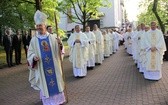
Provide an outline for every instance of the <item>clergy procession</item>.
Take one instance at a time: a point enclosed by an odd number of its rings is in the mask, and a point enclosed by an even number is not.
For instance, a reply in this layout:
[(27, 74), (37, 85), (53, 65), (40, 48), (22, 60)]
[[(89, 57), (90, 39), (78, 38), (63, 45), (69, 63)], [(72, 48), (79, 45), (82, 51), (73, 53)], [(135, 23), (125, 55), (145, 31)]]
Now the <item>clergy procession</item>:
[[(150, 80), (160, 80), (162, 77), (162, 69), (163, 57), (165, 50), (166, 52), (166, 47), (163, 35), (161, 31), (157, 27), (157, 22), (153, 21), (150, 26), (146, 25), (142, 23), (137, 26), (137, 30), (133, 31), (132, 27), (130, 26), (124, 31), (121, 32), (114, 29), (107, 28), (105, 29), (100, 29), (95, 23), (93, 27), (93, 31), (90, 30), (90, 26), (86, 26), (85, 32), (82, 32), (79, 25), (75, 25), (74, 31), (70, 36), (67, 41), (70, 50), (69, 53), (69, 60), (72, 64), (72, 71), (75, 78), (82, 78), (87, 76), (88, 70), (92, 69), (96, 66), (102, 65), (104, 60), (107, 59), (118, 51), (120, 47), (122, 41), (124, 41), (125, 50), (132, 58), (139, 72), (143, 74), (144, 78)], [(64, 51), (64, 46), (63, 48), (62, 42), (58, 36), (53, 34), (51, 26), (46, 26), (46, 22), (47, 18), (46, 14), (40, 11), (36, 11), (34, 18), (36, 25), (36, 29), (37, 31), (35, 36), (31, 39), (28, 51), (27, 59), (30, 72), (29, 75), (29, 81), (31, 85), (35, 90), (39, 90), (40, 94), (40, 98), (42, 101), (43, 105), (56, 105), (62, 104), (68, 101), (64, 77), (62, 70), (62, 63)]]
[(0, 105), (168, 105), (168, 11), (168, 0), (4, 0), (0, 4)]
[[(165, 54), (165, 52), (167, 49), (162, 31), (158, 27), (158, 23), (153, 20), (149, 26), (143, 23), (139, 24), (136, 29), (133, 29), (130, 23), (126, 29), (106, 28), (99, 28), (97, 24), (95, 24), (91, 27), (87, 25), (84, 32), (82, 31), (81, 26), (77, 24), (74, 26), (74, 30), (68, 38), (67, 43), (69, 47), (68, 58), (67, 60), (63, 58), (65, 53), (65, 48), (59, 36), (52, 31), (52, 26), (47, 26), (47, 15), (41, 11), (37, 10), (34, 16), (36, 31), (35, 35), (31, 37), (30, 43), (27, 48), (27, 60), (29, 72), (29, 77), (28, 79), (31, 87), (38, 91), (38, 93), (40, 96), (40, 100), (43, 105), (62, 105), (68, 103), (68, 98), (73, 99), (70, 97), (68, 97), (67, 90), (67, 86), (64, 75), (63, 66), (67, 68), (68, 64), (62, 62), (65, 60), (67, 63), (68, 59), (70, 66), (70, 70), (67, 72), (71, 79), (73, 78), (80, 81), (85, 84), (85, 80), (92, 77), (91, 81), (95, 79), (93, 79), (97, 72), (102, 74), (106, 73), (104, 77), (99, 77), (96, 79), (105, 83), (107, 78), (114, 78), (109, 80), (114, 81), (106, 86), (111, 85), (115, 83), (115, 78), (119, 78), (119, 80), (122, 80), (121, 75), (123, 76), (128, 74), (127, 71), (135, 73), (128, 76), (134, 77), (135, 81), (138, 77), (138, 72), (144, 80), (157, 81), (161, 80), (162, 76), (162, 66)], [(134, 69), (124, 69), (128, 67), (130, 62)], [(117, 71), (118, 71), (121, 76), (115, 77)], [(74, 96), (78, 94), (79, 90), (78, 89), (77, 93), (69, 94)], [(92, 75), (88, 75), (90, 71), (96, 73)], [(121, 56), (117, 61), (116, 56)], [(87, 83), (94, 87), (92, 84), (87, 81)], [(106, 68), (107, 65), (113, 68)], [(131, 57), (132, 61), (128, 59)], [(122, 49), (124, 54), (121, 53)], [(72, 76), (68, 73), (71, 72)], [(134, 81), (132, 79), (128, 81)], [(74, 87), (76, 93), (76, 87)], [(127, 85), (128, 80), (126, 80)], [(96, 86), (94, 89), (96, 89), (97, 85)], [(122, 65), (126, 65), (125, 67)], [(107, 90), (110, 88), (106, 88)], [(99, 78), (103, 80), (98, 79)]]
[(130, 26), (122, 35), (110, 29), (99, 29), (95, 23), (92, 33), (90, 30), (90, 26), (86, 26), (86, 32), (83, 33), (78, 25), (75, 26), (75, 33), (72, 33), (69, 39), (68, 40), (68, 44), (70, 47), (70, 56), (69, 58), (73, 65), (73, 69), (74, 77), (85, 77), (87, 74), (87, 70), (92, 69), (97, 65), (101, 65), (102, 64), (104, 59), (107, 58), (116, 53), (119, 48), (120, 42), (120, 41), (124, 40), (124, 44), (127, 54), (132, 57), (136, 65), (139, 72), (143, 74), (145, 79), (152, 80), (157, 80), (161, 79), (162, 75), (162, 71), (161, 67), (163, 62), (163, 57), (165, 50), (166, 52), (166, 47), (163, 33), (157, 27), (157, 23), (153, 21), (150, 26), (146, 25), (143, 23), (137, 26), (137, 28), (134, 32)]
[(82, 32), (80, 26), (78, 25), (75, 26), (75, 32), (71, 34), (67, 42), (70, 48), (69, 59), (71, 63), (72, 61), (73, 67), (73, 71), (74, 77), (78, 78), (85, 77), (87, 74), (87, 70), (92, 69), (97, 65), (101, 65), (102, 64), (104, 59), (107, 58), (116, 53), (119, 48), (119, 44), (120, 40), (123, 40), (123, 36), (116, 32), (114, 32), (110, 29), (106, 29), (100, 30), (96, 24), (95, 24), (93, 28), (93, 31), (90, 31), (90, 27), (88, 26), (86, 26), (86, 31), (84, 32)]
[[(29, 45), (28, 50), (27, 59), (28, 63), (28, 67), (30, 71), (29, 76), (29, 81), (34, 89), (40, 91), (40, 99), (42, 99), (43, 105), (57, 105), (65, 103), (67, 98), (65, 88), (65, 84), (62, 69), (62, 63), (64, 51), (64, 46), (63, 48), (62, 42), (58, 36), (52, 33), (52, 27), (50, 26), (46, 26), (46, 22), (47, 18), (46, 14), (38, 10), (34, 15), (34, 19), (36, 24), (36, 28), (37, 32), (36, 33), (32, 38)], [(96, 24), (95, 24), (92, 32), (90, 31), (90, 27), (86, 25), (86, 32), (82, 32), (80, 26), (76, 24), (75, 28), (74, 33), (71, 34), (67, 42), (69, 46), (70, 50), (69, 55), (69, 59), (72, 64), (74, 77), (78, 78), (85, 77), (87, 74), (87, 70), (90, 69), (95, 69), (93, 68), (97, 65), (101, 65), (102, 64), (104, 59), (107, 58), (113, 54), (115, 54), (119, 48), (119, 41), (123, 39), (123, 38), (120, 34), (109, 29), (104, 30), (100, 30)]]
[(152, 21), (150, 26), (146, 25), (143, 23), (137, 26), (137, 30), (135, 31), (131, 31), (131, 29), (128, 29), (124, 36), (125, 41), (125, 45), (126, 51), (133, 59), (140, 73), (142, 73), (145, 79), (152, 80), (160, 80), (162, 77), (162, 70), (163, 56), (166, 50), (167, 50), (166, 47), (163, 33), (157, 27), (157, 23), (154, 21)]
[[(34, 16), (34, 18), (36, 25), (36, 33), (32, 38), (29, 45), (28, 50), (27, 59), (28, 63), (28, 67), (30, 71), (29, 76), (29, 81), (31, 85), (35, 90), (39, 90), (40, 94), (40, 98), (42, 101), (43, 105), (57, 105), (62, 104), (68, 101), (66, 91), (64, 76), (62, 70), (62, 63), (64, 51), (64, 48), (62, 42), (58, 36), (58, 35), (53, 34), (51, 26), (46, 26), (47, 16), (46, 14), (38, 10), (37, 10)], [(79, 78), (85, 77), (87, 74), (87, 70), (90, 69), (95, 69), (93, 68), (97, 65), (101, 65), (102, 64), (104, 59), (109, 57), (114, 54), (119, 50), (119, 44), (120, 40), (123, 40), (123, 36), (120, 35), (119, 32), (114, 32), (114, 31), (110, 29), (106, 29), (100, 30), (96, 24), (95, 24), (93, 28), (93, 31), (90, 31), (90, 27), (86, 25), (86, 31), (82, 33), (80, 26), (76, 25), (74, 29), (74, 33), (71, 34), (67, 42), (69, 46), (70, 50), (69, 55), (69, 59), (72, 64), (74, 77)]]

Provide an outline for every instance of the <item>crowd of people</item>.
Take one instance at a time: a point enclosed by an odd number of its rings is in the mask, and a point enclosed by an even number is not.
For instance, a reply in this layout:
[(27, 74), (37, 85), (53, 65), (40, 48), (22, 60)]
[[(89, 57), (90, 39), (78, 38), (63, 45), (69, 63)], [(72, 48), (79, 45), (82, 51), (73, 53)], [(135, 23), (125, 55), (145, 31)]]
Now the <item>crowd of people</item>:
[[(67, 42), (69, 46), (70, 50), (69, 55), (69, 59), (73, 66), (73, 73), (75, 78), (82, 78), (86, 76), (88, 69), (93, 69), (97, 65), (101, 65), (104, 59), (109, 57), (114, 54), (119, 50), (119, 46), (123, 41), (126, 51), (130, 57), (131, 55), (139, 71), (139, 72), (143, 73), (145, 79), (154, 80), (159, 80), (162, 76), (161, 65), (163, 62), (163, 55), (167, 48), (166, 47), (164, 37), (161, 31), (157, 27), (157, 22), (151, 22), (151, 26), (145, 25), (143, 23), (137, 26), (137, 30), (133, 31), (132, 27), (128, 27), (125, 31), (123, 30), (116, 31), (115, 29), (99, 29), (97, 25), (95, 24), (92, 31), (90, 30), (90, 26), (86, 26), (85, 31), (86, 32), (82, 32), (79, 25), (74, 26), (74, 31), (69, 37)], [(15, 60), (16, 64), (21, 64), (21, 38), (23, 42), (28, 64), (29, 74), (29, 81), (31, 85), (35, 90), (39, 90), (40, 94), (40, 98), (42, 101), (43, 105), (58, 105), (62, 104), (67, 101), (65, 84), (62, 69), (62, 56), (64, 53), (64, 48), (62, 42), (58, 36), (53, 34), (51, 26), (47, 26), (47, 15), (42, 12), (37, 10), (34, 16), (36, 27), (36, 31), (35, 35), (31, 38), (26, 31), (22, 39), (21, 34), (18, 30), (16, 35), (12, 36), (10, 30), (6, 29), (6, 34), (3, 39), (3, 44), (6, 52), (7, 58), (7, 62), (9, 67), (13, 66), (12, 59), (12, 53), (15, 48)]]
[(166, 47), (164, 36), (162, 32), (158, 27), (156, 21), (152, 21), (150, 26), (143, 24), (143, 23), (137, 26), (137, 30), (133, 31), (131, 26), (128, 26), (128, 27), (125, 32), (123, 30), (119, 32), (120, 31), (117, 32), (111, 29), (99, 29), (96, 24), (94, 25), (93, 30), (94, 31), (90, 31), (90, 27), (86, 25), (86, 31), (82, 32), (79, 25), (76, 25), (74, 29), (75, 31), (70, 36), (68, 40), (68, 44), (70, 48), (70, 55), (69, 59), (73, 64), (73, 73), (75, 77), (84, 77), (87, 75), (87, 71), (88, 69), (92, 69), (97, 65), (101, 65), (103, 62), (104, 58), (107, 58), (118, 50), (120, 43), (124, 41), (124, 44), (126, 51), (134, 60), (139, 72), (143, 73), (145, 79), (152, 80), (157, 80), (161, 79), (162, 75), (161, 69), (163, 61), (168, 55), (166, 55), (167, 48)]
[[(31, 37), (28, 33), (28, 31), (25, 31), (23, 34), (24, 34), (23, 36), (21, 31), (22, 30), (18, 30), (17, 29), (16, 34), (12, 32), (10, 28), (7, 28), (5, 31), (5, 35), (3, 37), (3, 44), (6, 55), (6, 61), (8, 65), (8, 67), (13, 67), (11, 66), (22, 64), (21, 59), (22, 53), (21, 55), (22, 44), (23, 42), (23, 45), (25, 52), (27, 58), (27, 51), (31, 38)], [(16, 52), (14, 53), (15, 57), (15, 64), (13, 61), (13, 52)]]
[(97, 25), (95, 24), (93, 28), (93, 31), (90, 31), (90, 27), (88, 26), (85, 27), (86, 31), (84, 32), (82, 32), (79, 25), (76, 25), (74, 29), (74, 33), (71, 34), (67, 42), (70, 48), (70, 52), (69, 55), (70, 55), (69, 59), (73, 64), (73, 73), (76, 78), (84, 77), (87, 75), (87, 71), (88, 69), (92, 69), (97, 65), (101, 65), (103, 62), (104, 58), (107, 58), (112, 55), (116, 53), (119, 48), (119, 45), (120, 41), (123, 41), (123, 35), (116, 31), (111, 29), (99, 29)]
[[(128, 32), (126, 32), (124, 37), (125, 41), (125, 47), (128, 54), (131, 55), (135, 62), (140, 73), (142, 73), (145, 79), (152, 80), (158, 80), (162, 78), (162, 70), (163, 56), (166, 50), (167, 50), (164, 38), (164, 36), (160, 29), (157, 28), (157, 23), (153, 21), (150, 26), (143, 24), (143, 23), (137, 26), (137, 30), (135, 31), (131, 31), (131, 29), (128, 30)], [(166, 58), (168, 55), (165, 55)]]
[[(35, 12), (34, 18), (36, 25), (36, 33), (32, 38), (29, 45), (28, 50), (27, 58), (28, 62), (28, 67), (30, 71), (29, 76), (29, 82), (31, 83), (31, 87), (32, 87), (36, 90), (40, 90), (40, 98), (42, 99), (43, 105), (58, 105), (63, 103), (67, 101), (65, 91), (65, 85), (63, 77), (62, 68), (61, 66), (62, 56), (64, 53), (64, 48), (61, 41), (57, 35), (52, 34), (52, 27), (46, 25), (47, 16), (43, 12), (37, 11)], [(118, 32), (114, 32), (114, 30), (107, 29), (101, 30), (99, 29), (97, 25), (94, 25), (94, 29), (91, 33), (89, 26), (86, 26), (86, 32), (82, 32), (79, 25), (76, 25), (74, 31), (70, 36), (67, 42), (70, 47), (69, 59), (73, 64), (73, 72), (75, 77), (82, 77), (86, 76), (87, 72), (87, 69), (92, 69), (97, 65), (101, 65), (103, 62), (104, 58), (108, 57), (111, 55), (116, 53), (119, 48), (119, 44), (120, 40), (124, 40), (123, 39), (122, 35)]]

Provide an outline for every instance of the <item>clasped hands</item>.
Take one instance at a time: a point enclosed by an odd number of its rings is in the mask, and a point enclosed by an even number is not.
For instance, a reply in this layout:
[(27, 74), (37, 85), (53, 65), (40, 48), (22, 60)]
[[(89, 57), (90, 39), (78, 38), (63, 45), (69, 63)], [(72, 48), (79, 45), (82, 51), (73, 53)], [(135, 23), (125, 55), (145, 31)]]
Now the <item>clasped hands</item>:
[(153, 52), (157, 50), (157, 48), (155, 47), (151, 47), (151, 51)]
[(81, 42), (78, 38), (77, 40), (76, 38), (75, 43), (81, 43)]

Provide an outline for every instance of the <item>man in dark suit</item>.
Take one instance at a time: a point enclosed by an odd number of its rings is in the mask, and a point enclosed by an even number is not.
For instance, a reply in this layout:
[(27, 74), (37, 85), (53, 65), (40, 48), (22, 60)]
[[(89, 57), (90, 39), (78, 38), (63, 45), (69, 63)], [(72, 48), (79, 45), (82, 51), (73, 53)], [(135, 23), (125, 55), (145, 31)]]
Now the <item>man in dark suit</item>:
[(13, 47), (15, 51), (15, 61), (16, 65), (22, 64), (21, 63), (21, 31), (19, 30), (17, 30), (16, 35), (13, 36)]
[(9, 67), (13, 66), (12, 59), (13, 54), (12, 41), (11, 30), (10, 29), (6, 29), (5, 34), (3, 37), (3, 43), (4, 49), (6, 53), (6, 59), (8, 66)]
[(168, 30), (164, 37), (165, 39), (165, 40), (167, 51), (165, 51), (164, 58), (164, 60), (168, 61)]
[(23, 43), (26, 56), (27, 59), (27, 52), (28, 48), (31, 38), (31, 37), (28, 33), (28, 31), (25, 31), (25, 34), (22, 38)]

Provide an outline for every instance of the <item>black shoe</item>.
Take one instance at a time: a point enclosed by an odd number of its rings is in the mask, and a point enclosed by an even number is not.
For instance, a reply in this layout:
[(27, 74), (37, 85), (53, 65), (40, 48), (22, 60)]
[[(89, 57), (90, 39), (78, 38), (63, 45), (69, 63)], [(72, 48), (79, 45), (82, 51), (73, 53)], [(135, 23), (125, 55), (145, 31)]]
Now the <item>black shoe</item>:
[(86, 76), (80, 76), (77, 78), (84, 78)]
[(11, 64), (11, 66), (14, 66), (14, 64)]
[(79, 78), (79, 76), (75, 76), (75, 78)]
[(93, 70), (94, 67), (87, 67), (88, 70)]
[(98, 65), (101, 65), (101, 63), (98, 63)]
[(95, 63), (95, 65), (101, 65), (101, 63)]
[(12, 66), (8, 64), (8, 67), (10, 67)]

